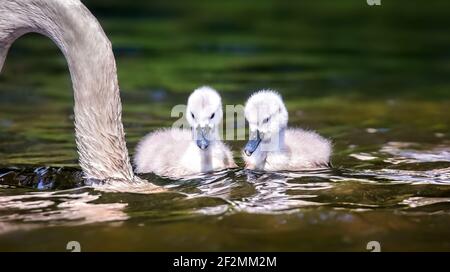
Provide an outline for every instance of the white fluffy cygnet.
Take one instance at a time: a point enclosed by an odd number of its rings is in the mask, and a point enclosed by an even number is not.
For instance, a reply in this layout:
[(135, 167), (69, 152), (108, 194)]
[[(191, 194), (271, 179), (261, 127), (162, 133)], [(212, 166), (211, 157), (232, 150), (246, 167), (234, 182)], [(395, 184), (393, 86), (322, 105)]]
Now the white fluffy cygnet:
[(277, 171), (286, 170), (291, 171), (322, 168), (329, 167), (332, 148), (330, 141), (324, 138), (315, 132), (296, 128), (287, 128), (288, 118), (288, 113), (281, 97), (277, 92), (270, 90), (262, 90), (253, 94), (248, 100), (245, 106), (245, 117), (249, 123), (250, 131), (250, 139), (247, 144), (242, 155), (248, 169), (252, 169), (270, 171)]
[(203, 173), (236, 167), (231, 150), (220, 140), (219, 131), (219, 126), (223, 115), (221, 99), (220, 95), (213, 89), (209, 87), (202, 87), (195, 90), (188, 99), (186, 111), (186, 118), (191, 128), (190, 130), (186, 129), (173, 128), (163, 129), (150, 133), (143, 138), (137, 146), (134, 161), (137, 173), (154, 173), (161, 176), (165, 176), (174, 178), (178, 178), (196, 174)]

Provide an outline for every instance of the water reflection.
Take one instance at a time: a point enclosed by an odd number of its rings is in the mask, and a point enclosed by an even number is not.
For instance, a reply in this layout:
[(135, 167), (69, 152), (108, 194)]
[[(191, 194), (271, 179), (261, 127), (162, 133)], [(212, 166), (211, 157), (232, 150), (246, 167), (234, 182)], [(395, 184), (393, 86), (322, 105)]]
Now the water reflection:
[(412, 208), (420, 207), (429, 205), (433, 205), (439, 203), (450, 203), (450, 197), (413, 197), (403, 200), (401, 204), (403, 204), (407, 205)]
[(443, 145), (435, 146), (430, 149), (426, 150), (417, 150), (420, 145), (414, 143), (398, 142), (389, 142), (381, 147), (380, 152), (388, 154), (393, 156), (385, 159), (385, 163), (386, 162), (394, 164), (405, 163), (430, 162), (436, 162), (443, 161), (450, 162), (450, 147)]
[(81, 188), (71, 190), (52, 192), (33, 192), (21, 195), (5, 196), (0, 196), (0, 221), (2, 224), (0, 227), (0, 234), (3, 233), (20, 229), (30, 229), (42, 226), (57, 226), (62, 225), (71, 226), (89, 224), (103, 222), (122, 221), (128, 219), (128, 215), (124, 211), (127, 203), (92, 203), (102, 196), (99, 194), (94, 194)]
[(450, 162), (450, 147), (444, 144), (431, 147), (409, 142), (389, 142), (381, 146), (380, 151), (368, 153), (364, 152), (358, 153), (353, 153), (348, 155), (362, 161), (369, 161), (379, 159), (383, 159), (384, 162), (395, 165), (405, 163), (437, 162)]
[[(182, 220), (192, 216), (228, 216), (241, 213), (254, 214), (290, 214), (306, 210), (325, 208), (358, 212), (364, 212), (378, 210), (396, 210), (409, 213), (415, 212), (419, 209), (426, 209), (426, 213), (444, 212), (450, 210), (450, 168), (448, 164), (448, 148), (440, 144), (420, 151), (415, 144), (391, 142), (379, 147), (379, 151), (352, 156), (366, 164), (368, 155), (382, 159), (384, 164), (380, 168), (376, 165), (350, 169), (340, 168), (310, 171), (288, 172), (260, 172), (241, 169), (232, 169), (173, 180), (146, 174), (139, 183), (132, 185), (126, 182), (99, 182), (88, 180), (82, 181), (91, 187), (80, 187), (79, 170), (70, 168), (38, 168), (34, 170), (15, 168), (3, 169), (0, 173), (1, 188), (0, 195), (0, 234), (7, 232), (53, 226), (71, 226), (111, 222), (121, 222), (139, 218), (139, 220)], [(155, 194), (153, 183), (160, 185), (164, 194)], [(57, 185), (56, 189), (70, 186), (76, 188), (53, 191)], [(66, 183), (56, 182), (61, 176)], [(36, 189), (41, 191), (32, 191), (30, 187)]]
[[(290, 210), (308, 206), (321, 205), (321, 203), (317, 203), (309, 200), (316, 197), (316, 195), (306, 194), (300, 194), (304, 190), (324, 189), (323, 183), (318, 186), (317, 182), (305, 186), (304, 183), (294, 181), (293, 178), (281, 173), (258, 173), (250, 171), (245, 172), (247, 182), (253, 186), (254, 190), (253, 195), (237, 200), (233, 201), (234, 207), (237, 211), (243, 211), (253, 213), (261, 213), (286, 212)], [(324, 188), (328, 188), (331, 186), (327, 183)]]
[(381, 146), (378, 152), (364, 153), (354, 153), (349, 155), (361, 161), (365, 161), (382, 160), (385, 164), (382, 169), (366, 169), (354, 171), (349, 171), (348, 175), (378, 181), (384, 181), (415, 184), (450, 184), (450, 147), (445, 144), (441, 144), (433, 146), (421, 145), (416, 143), (406, 142), (389, 142)]
[(390, 182), (391, 184), (398, 183), (405, 183), (414, 185), (421, 184), (445, 184), (450, 185), (450, 168), (446, 168), (429, 170), (427, 171), (401, 170), (397, 169), (364, 170), (360, 171), (351, 173), (350, 176), (365, 177), (372, 180), (377, 181), (381, 181)]

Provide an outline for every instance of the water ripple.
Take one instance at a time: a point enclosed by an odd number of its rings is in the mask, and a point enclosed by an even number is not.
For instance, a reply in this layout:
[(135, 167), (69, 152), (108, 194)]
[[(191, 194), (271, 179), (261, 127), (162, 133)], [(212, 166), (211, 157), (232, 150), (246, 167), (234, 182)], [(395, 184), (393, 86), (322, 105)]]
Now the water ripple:
[[(416, 149), (416, 145), (409, 143), (390, 142), (382, 146), (378, 152), (354, 153), (352, 157), (365, 162), (384, 160), (387, 165), (380, 167), (322, 169), (322, 170), (290, 172), (262, 172), (239, 169), (231, 169), (174, 180), (146, 174), (138, 183), (84, 180), (84, 184), (91, 186), (64, 190), (52, 191), (51, 186), (68, 186), (54, 181), (60, 175), (75, 178), (67, 184), (80, 184), (79, 170), (46, 168), (42, 171), (15, 169), (4, 169), (0, 175), (1, 188), (0, 195), (0, 233), (18, 230), (25, 230), (43, 226), (82, 225), (103, 222), (123, 222), (138, 214), (145, 214), (147, 218), (160, 219), (169, 218), (173, 220), (186, 218), (186, 215), (199, 216), (224, 216), (237, 213), (268, 214), (292, 213), (304, 209), (315, 209), (323, 207), (338, 210), (350, 210), (356, 212), (365, 212), (380, 209), (398, 209), (402, 212), (411, 212), (419, 207), (426, 207), (430, 212), (450, 206), (450, 167), (444, 161), (449, 159), (448, 147), (436, 146), (423, 151)], [(31, 184), (37, 191), (26, 190), (18, 193), (18, 189), (24, 190), (24, 184)], [(153, 183), (159, 184), (157, 191)]]
[(102, 196), (99, 194), (92, 194), (88, 192), (82, 192), (83, 188), (73, 190), (52, 192), (37, 192), (20, 195), (0, 197), (0, 222), (4, 222), (0, 227), (0, 233), (15, 230), (17, 225), (21, 222), (28, 226), (27, 228), (33, 228), (43, 224), (48, 226), (67, 225), (81, 225), (101, 222), (122, 221), (128, 219), (128, 215), (124, 211), (127, 203), (92, 203)]

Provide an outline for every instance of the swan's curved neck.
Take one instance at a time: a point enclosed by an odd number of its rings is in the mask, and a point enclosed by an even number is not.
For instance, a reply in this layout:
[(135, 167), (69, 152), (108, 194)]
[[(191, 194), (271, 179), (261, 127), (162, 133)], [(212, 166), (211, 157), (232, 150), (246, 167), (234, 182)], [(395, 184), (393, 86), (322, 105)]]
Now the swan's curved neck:
[(1, 70), (9, 48), (17, 38), (29, 32), (37, 32), (47, 36), (55, 42), (64, 54), (67, 60), (73, 84), (75, 105), (74, 107), (76, 139), (79, 155), (79, 162), (87, 178), (104, 179), (110, 178), (130, 180), (134, 178), (127, 150), (121, 116), (121, 103), (117, 78), (115, 61), (110, 43), (98, 22), (82, 3), (78, 0), (1, 0), (0, 5), (0, 70)]

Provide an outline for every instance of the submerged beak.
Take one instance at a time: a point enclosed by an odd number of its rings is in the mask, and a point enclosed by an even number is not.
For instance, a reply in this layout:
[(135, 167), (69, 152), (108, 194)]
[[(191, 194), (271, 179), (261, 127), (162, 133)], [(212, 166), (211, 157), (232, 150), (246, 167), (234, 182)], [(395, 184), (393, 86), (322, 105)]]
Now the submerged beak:
[(257, 129), (256, 134), (256, 136), (254, 132), (253, 135), (250, 136), (250, 140), (247, 143), (245, 147), (244, 151), (247, 156), (251, 156), (255, 150), (256, 150), (259, 145), (261, 141), (260, 135), (258, 130)]
[(204, 150), (207, 148), (208, 148), (210, 142), (207, 137), (208, 133), (206, 129), (207, 128), (198, 128), (197, 131), (197, 136), (196, 143), (199, 148), (203, 150)]

